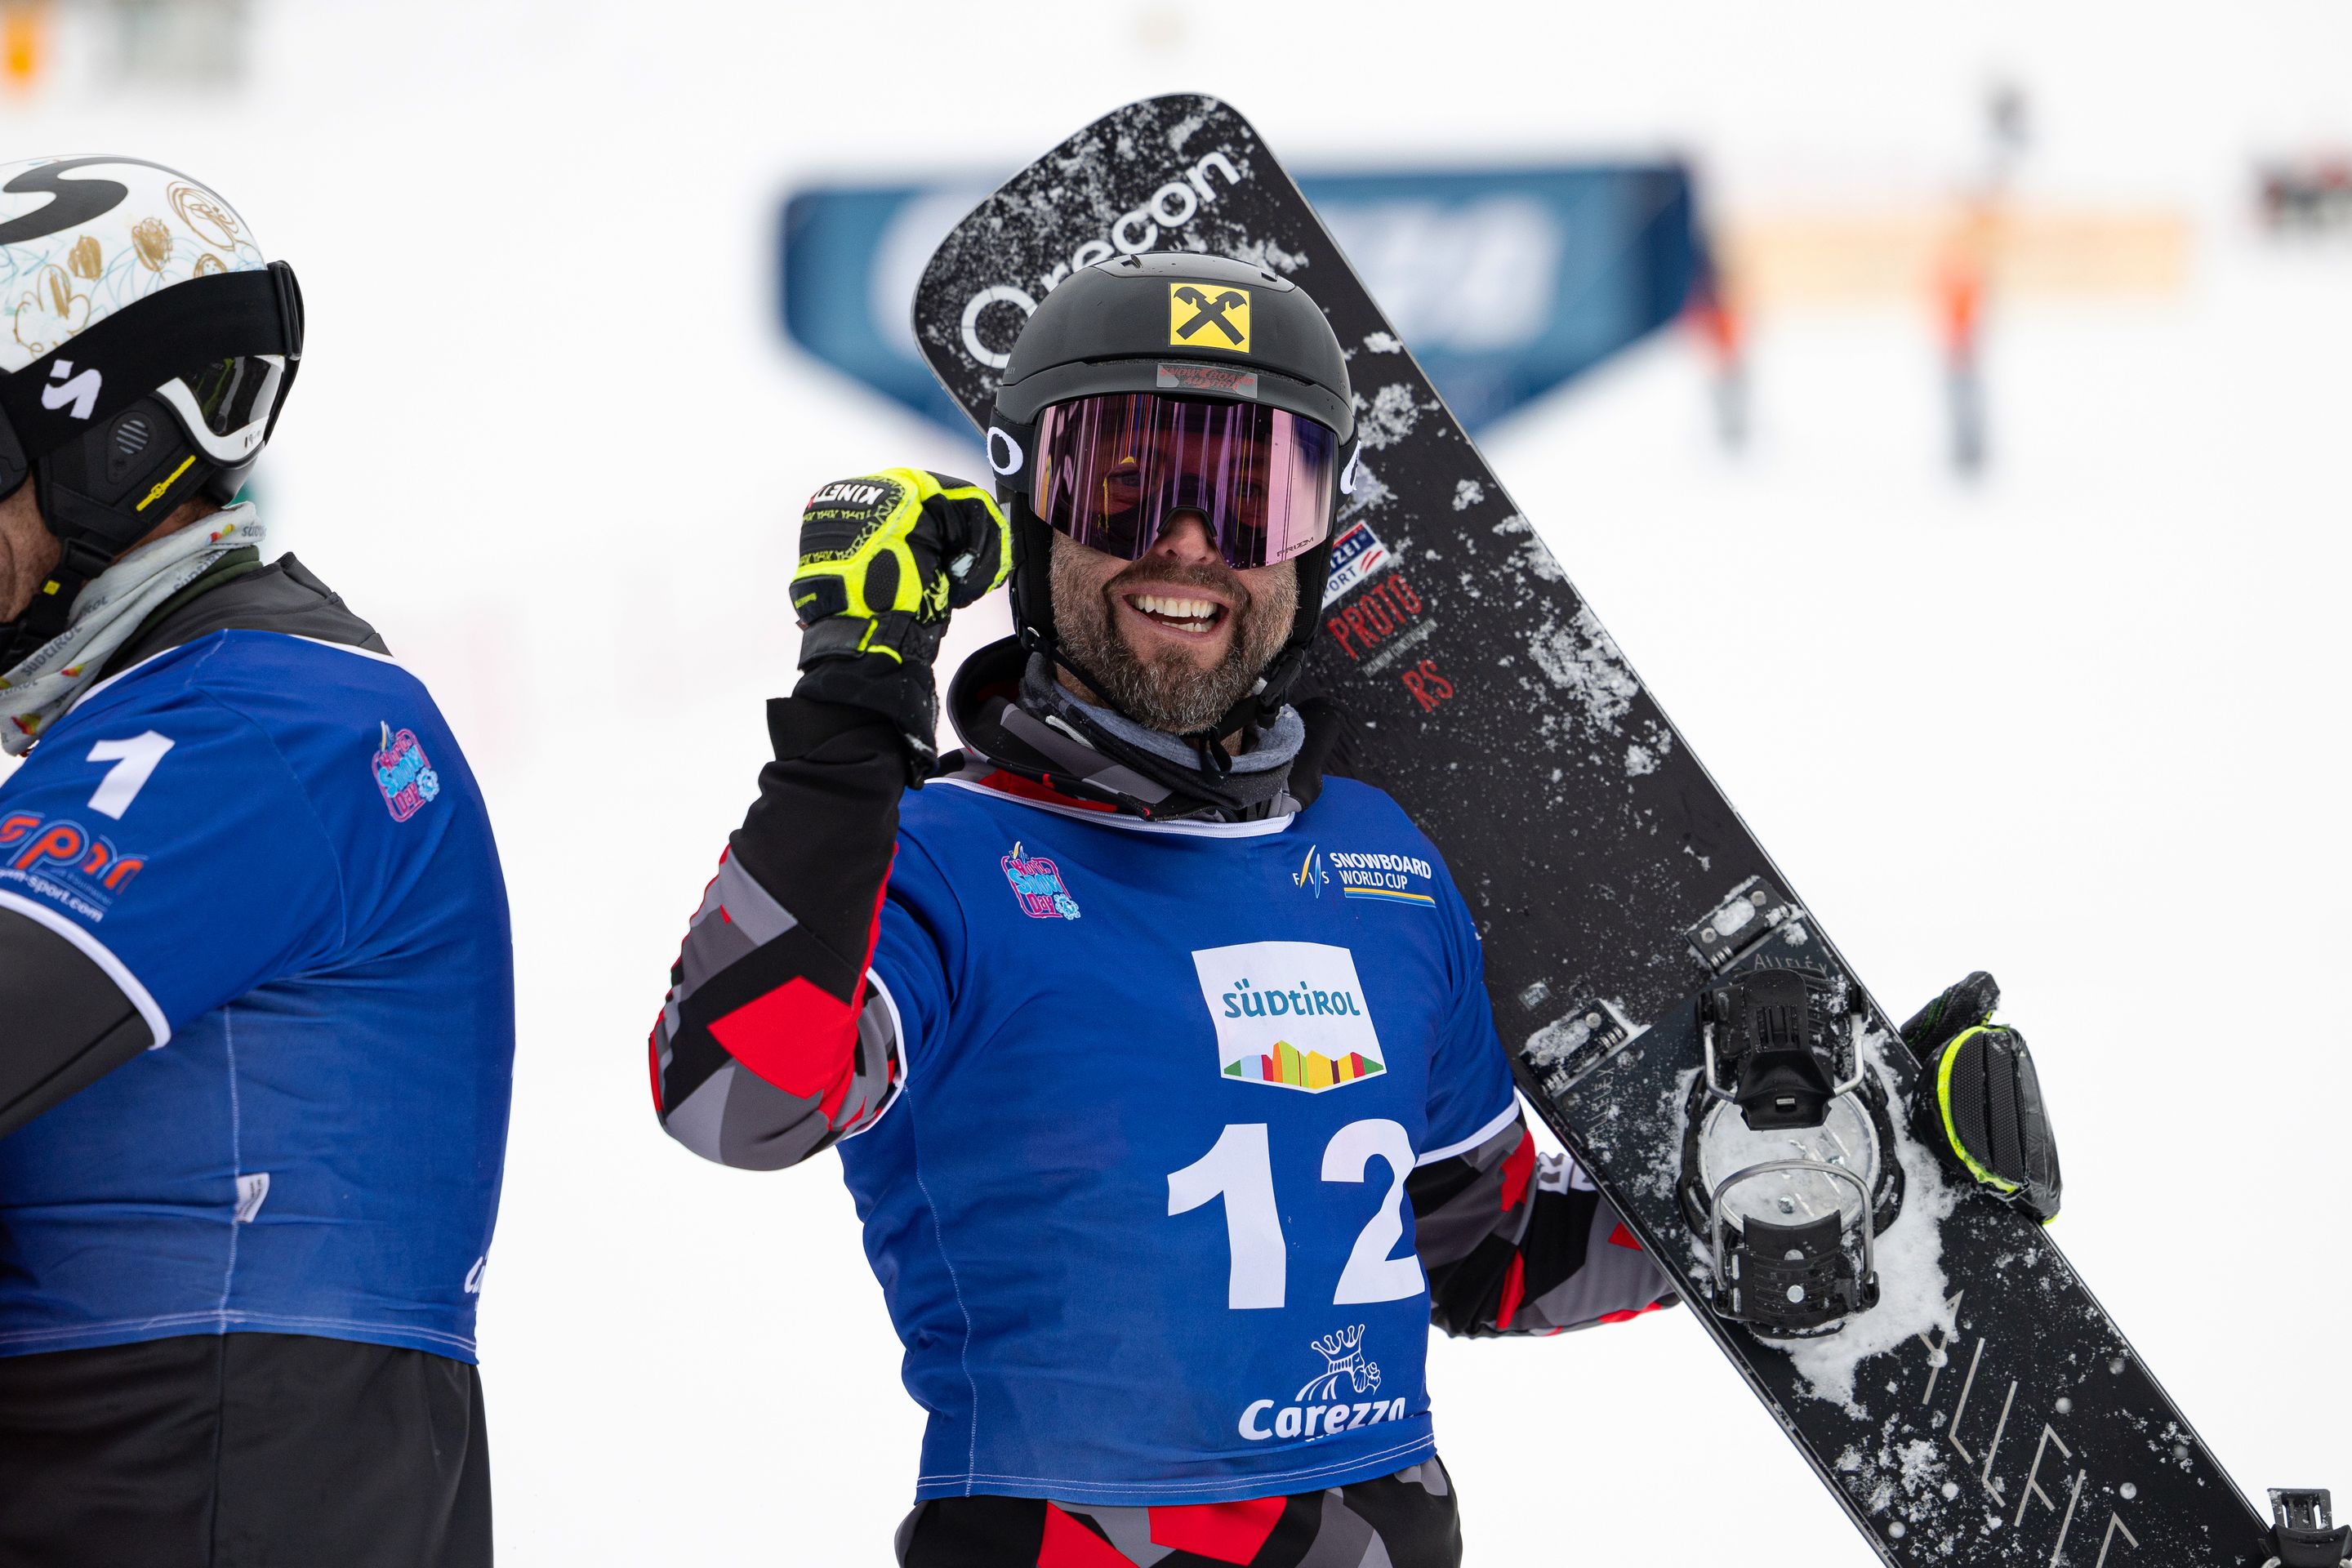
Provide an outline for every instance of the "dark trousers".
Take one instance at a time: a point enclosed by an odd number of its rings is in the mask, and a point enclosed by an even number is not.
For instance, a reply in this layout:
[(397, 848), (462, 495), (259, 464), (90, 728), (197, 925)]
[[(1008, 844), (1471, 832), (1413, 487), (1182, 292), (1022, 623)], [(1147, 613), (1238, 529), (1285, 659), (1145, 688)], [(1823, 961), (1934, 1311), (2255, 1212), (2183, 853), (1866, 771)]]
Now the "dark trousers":
[(1118, 1563), (1150, 1562), (1158, 1568), (1357, 1568), (1368, 1563), (1400, 1568), (1460, 1568), (1464, 1552), (1455, 1499), (1443, 1464), (1433, 1458), (1406, 1472), (1318, 1491), (1241, 1503), (1149, 1509), (1051, 1503), (1043, 1500), (996, 1496), (955, 1497), (921, 1501), (901, 1523), (896, 1543), (901, 1568), (1107, 1568)]
[(0, 1359), (0, 1568), (487, 1568), (492, 1560), (487, 1436), (479, 1376), (473, 1366), (423, 1352), (304, 1336), (232, 1332)]

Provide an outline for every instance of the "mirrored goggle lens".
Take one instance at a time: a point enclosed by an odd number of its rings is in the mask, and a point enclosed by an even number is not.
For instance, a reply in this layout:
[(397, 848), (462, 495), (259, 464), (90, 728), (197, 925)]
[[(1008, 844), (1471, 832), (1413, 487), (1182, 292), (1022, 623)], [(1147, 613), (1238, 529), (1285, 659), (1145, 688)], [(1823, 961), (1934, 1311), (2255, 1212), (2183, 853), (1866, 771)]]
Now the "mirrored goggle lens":
[(269, 416), (282, 374), (283, 360), (275, 355), (243, 355), (213, 362), (193, 375), (184, 376), (206, 426), (214, 435), (226, 436)]
[(1141, 559), (1172, 520), (1186, 512), (1201, 518), (1223, 561), (1239, 570), (1286, 561), (1319, 544), (1328, 533), (1336, 477), (1336, 440), (1330, 430), (1313, 421), (1260, 405), (1192, 401), (1147, 394), (1117, 394), (1050, 405), (1040, 415), (1033, 506), (1048, 526), (1087, 546), (1127, 560)]

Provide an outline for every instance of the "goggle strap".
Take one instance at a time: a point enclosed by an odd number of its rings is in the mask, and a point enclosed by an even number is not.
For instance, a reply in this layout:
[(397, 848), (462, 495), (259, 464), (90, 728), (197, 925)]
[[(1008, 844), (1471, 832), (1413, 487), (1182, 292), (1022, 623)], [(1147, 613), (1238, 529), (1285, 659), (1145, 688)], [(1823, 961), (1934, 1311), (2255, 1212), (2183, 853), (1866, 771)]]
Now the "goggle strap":
[(207, 275), (172, 286), (118, 311), (0, 380), (0, 495), (14, 489), (42, 458), (102, 425), (114, 415), (202, 364), (242, 355), (280, 354), (289, 362), (276, 401), (280, 405), (303, 343), (299, 296), (289, 265), (277, 261), (267, 268)]

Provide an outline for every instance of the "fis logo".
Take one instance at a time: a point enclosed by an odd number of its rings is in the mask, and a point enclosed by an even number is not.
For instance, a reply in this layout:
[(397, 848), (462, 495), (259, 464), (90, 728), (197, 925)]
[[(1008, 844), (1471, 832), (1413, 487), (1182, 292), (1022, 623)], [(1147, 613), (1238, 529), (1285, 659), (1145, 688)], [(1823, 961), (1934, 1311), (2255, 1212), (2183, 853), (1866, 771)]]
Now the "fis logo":
[(50, 820), (31, 813), (0, 815), (0, 886), (14, 885), (93, 921), (101, 920), (115, 900), (144, 867), (144, 856), (123, 854), (106, 837), (69, 820)]
[(1172, 346), (1193, 348), (1209, 347), (1247, 354), (1250, 347), (1250, 293), (1244, 289), (1181, 282), (1170, 285), (1171, 323), (1169, 342)]
[(1383, 1054), (1349, 948), (1297, 942), (1263, 942), (1193, 952), (1196, 973), (1217, 1037), (1219, 1075), (1225, 1079), (1321, 1093), (1384, 1073)]
[(1017, 842), (1009, 854), (1000, 858), (1001, 866), (1024, 912), (1033, 919), (1058, 919), (1075, 921), (1082, 917), (1079, 907), (1066, 887), (1054, 861), (1043, 857), (1025, 857), (1022, 844)]
[(1289, 1403), (1277, 1410), (1274, 1399), (1260, 1399), (1247, 1405), (1236, 1426), (1241, 1436), (1249, 1440), (1315, 1438), (1406, 1416), (1405, 1398), (1349, 1398), (1375, 1394), (1381, 1385), (1380, 1368), (1367, 1358), (1361, 1347), (1366, 1326), (1359, 1324), (1309, 1342), (1326, 1363), (1324, 1371), (1308, 1380)]
[(1323, 889), (1329, 879), (1318, 847), (1310, 847), (1304, 859), (1291, 878), (1295, 887), (1319, 899)]

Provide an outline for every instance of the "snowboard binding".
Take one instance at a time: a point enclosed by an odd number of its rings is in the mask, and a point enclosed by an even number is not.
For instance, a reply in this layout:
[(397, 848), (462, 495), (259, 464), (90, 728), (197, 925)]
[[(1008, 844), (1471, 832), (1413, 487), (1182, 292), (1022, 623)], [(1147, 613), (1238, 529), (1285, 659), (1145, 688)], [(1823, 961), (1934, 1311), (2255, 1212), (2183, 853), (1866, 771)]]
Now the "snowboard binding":
[(1704, 1065), (1685, 1101), (1680, 1205), (1686, 1221), (1708, 1244), (1715, 1271), (1710, 1303), (1717, 1313), (1769, 1339), (1830, 1334), (1879, 1300), (1873, 1246), (1899, 1212), (1903, 1182), (1884, 1089), (1867, 1067), (1864, 1046), (1867, 1019), (1858, 995), (1845, 981), (1811, 964), (1763, 963), (1719, 981), (1699, 995), (1697, 1011)]
[(2352, 1557), (2352, 1526), (2335, 1526), (2332, 1521), (2331, 1495), (2327, 1489), (2272, 1489), (2270, 1493), (2274, 1524), (2271, 1543), (2272, 1556), (2263, 1568), (2338, 1568)]

